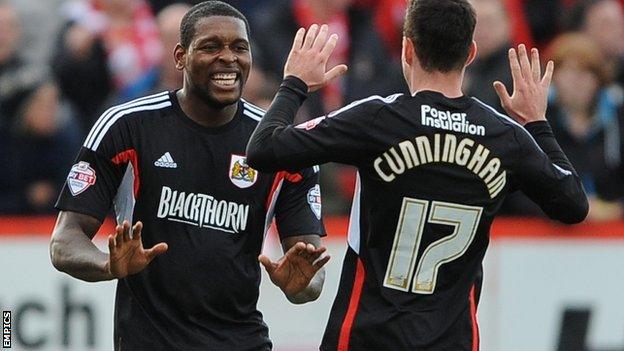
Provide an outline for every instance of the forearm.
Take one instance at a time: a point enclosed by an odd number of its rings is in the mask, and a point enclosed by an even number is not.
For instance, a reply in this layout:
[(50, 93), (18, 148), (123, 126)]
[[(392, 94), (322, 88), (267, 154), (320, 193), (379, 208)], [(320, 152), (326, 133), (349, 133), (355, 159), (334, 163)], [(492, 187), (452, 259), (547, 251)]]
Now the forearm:
[(250, 166), (261, 171), (270, 172), (278, 170), (278, 161), (274, 152), (274, 139), (278, 134), (280, 129), (292, 124), (298, 110), (307, 97), (307, 87), (305, 83), (298, 78), (289, 76), (285, 78), (277, 93), (275, 98), (261, 121), (252, 135), (247, 146), (247, 161)]
[[(551, 163), (559, 168), (552, 177), (554, 177), (554, 182), (544, 183), (541, 191), (534, 195), (543, 211), (551, 218), (568, 224), (579, 223), (587, 216), (589, 204), (580, 179), (577, 173), (557, 142), (547, 121), (536, 122), (528, 123), (525, 127), (534, 138), (537, 143), (547, 156)], [(548, 172), (544, 172), (541, 176), (548, 180)]]
[(533, 137), (540, 147), (548, 156), (552, 162), (566, 170), (571, 171), (576, 175), (574, 168), (559, 145), (548, 122), (546, 121), (538, 121), (525, 124), (525, 127)]
[(90, 239), (99, 227), (99, 222), (89, 223), (78, 223), (68, 219), (68, 216), (80, 216), (87, 217), (83, 215), (62, 213), (61, 214), (53, 233), (50, 245), (50, 255), (52, 263), (57, 270), (64, 272), (78, 279), (90, 282), (103, 281), (113, 279), (108, 266), (109, 259), (109, 255), (99, 250)]

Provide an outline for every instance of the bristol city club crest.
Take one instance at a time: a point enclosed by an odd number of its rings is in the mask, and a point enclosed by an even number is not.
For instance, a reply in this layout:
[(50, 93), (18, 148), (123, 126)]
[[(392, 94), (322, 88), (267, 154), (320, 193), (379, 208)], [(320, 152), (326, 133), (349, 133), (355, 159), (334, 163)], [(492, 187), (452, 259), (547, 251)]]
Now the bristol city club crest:
[(321, 202), (321, 193), (320, 186), (317, 184), (309, 190), (307, 194), (307, 200), (310, 207), (312, 211), (319, 220), (320, 220), (321, 216), (321, 211), (322, 207)]
[(67, 180), (67, 184), (70, 191), (73, 196), (76, 196), (86, 190), (96, 182), (96, 174), (93, 168), (91, 168), (88, 162), (81, 161), (77, 164), (73, 165), (68, 176)]
[(229, 177), (233, 184), (240, 188), (247, 188), (252, 186), (256, 181), (258, 177), (258, 172), (254, 169), (247, 165), (245, 156), (237, 155), (231, 155), (231, 158), (229, 170)]

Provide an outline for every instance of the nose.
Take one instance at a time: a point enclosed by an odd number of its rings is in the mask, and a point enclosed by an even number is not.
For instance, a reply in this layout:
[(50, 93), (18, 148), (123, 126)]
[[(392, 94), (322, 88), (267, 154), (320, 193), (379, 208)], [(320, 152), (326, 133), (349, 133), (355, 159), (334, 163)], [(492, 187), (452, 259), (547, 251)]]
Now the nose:
[(231, 50), (229, 46), (227, 46), (221, 51), (220, 60), (221, 60), (225, 62), (232, 63), (237, 61), (237, 57), (235, 53)]

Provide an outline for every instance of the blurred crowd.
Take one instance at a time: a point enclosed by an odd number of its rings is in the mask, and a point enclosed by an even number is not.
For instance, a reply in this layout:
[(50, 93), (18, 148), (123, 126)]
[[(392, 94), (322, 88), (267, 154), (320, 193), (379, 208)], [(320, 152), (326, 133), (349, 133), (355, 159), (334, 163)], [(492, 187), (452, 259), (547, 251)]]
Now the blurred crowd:
[[(0, 175), (0, 214), (54, 213), (53, 204), (75, 155), (92, 124), (107, 107), (150, 93), (181, 88), (181, 74), (173, 65), (172, 50), (178, 41), (180, 18), (197, 1), (147, 0), (0, 0), (0, 166), (5, 169)], [(497, 79), (512, 87), (507, 58), (508, 47), (521, 43), (540, 48), (544, 59), (554, 59), (556, 67), (547, 116), (562, 147), (580, 174), (591, 200), (590, 219), (609, 220), (624, 217), (624, 22), (624, 0), (473, 0), (478, 19), (475, 37), (479, 49), (478, 58), (468, 69), (464, 92), (502, 110), (491, 83)], [(314, 23), (327, 23), (341, 38), (332, 60), (350, 65), (348, 74), (308, 99), (297, 118), (302, 121), (325, 114), (352, 101), (374, 94), (383, 95), (408, 91), (401, 74), (400, 53), (405, 0), (238, 0), (229, 2), (248, 16), (251, 25), (253, 69), (243, 96), (261, 107), (267, 108), (281, 80), (283, 65), (296, 29)], [(355, 169), (331, 164), (323, 167), (324, 214), (348, 214), (355, 181)], [(513, 194), (503, 207), (507, 215), (542, 216), (541, 210), (520, 194)]]

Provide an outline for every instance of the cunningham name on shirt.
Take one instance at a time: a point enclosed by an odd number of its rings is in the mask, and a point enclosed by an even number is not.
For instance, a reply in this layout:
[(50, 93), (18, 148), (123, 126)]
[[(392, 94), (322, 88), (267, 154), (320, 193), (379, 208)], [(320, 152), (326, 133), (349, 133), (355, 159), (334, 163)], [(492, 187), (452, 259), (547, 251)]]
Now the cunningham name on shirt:
[(485, 185), (491, 198), (497, 196), (505, 186), (507, 174), (501, 167), (501, 160), (491, 154), (489, 149), (469, 138), (459, 138), (453, 134), (438, 134), (431, 136), (420, 136), (410, 140), (406, 140), (392, 147), (374, 160), (374, 169), (381, 179), (386, 182), (392, 182), (407, 171), (419, 166), (431, 163), (445, 163), (458, 165), (475, 174)]
[(200, 227), (201, 228), (209, 228), (230, 233), (237, 233), (246, 229), (247, 225), (249, 210), (249, 205), (246, 205), (223, 200), (219, 200), (210, 195), (198, 193), (188, 193), (175, 190), (163, 185), (157, 214), (158, 218), (163, 218), (170, 221), (183, 223)]

